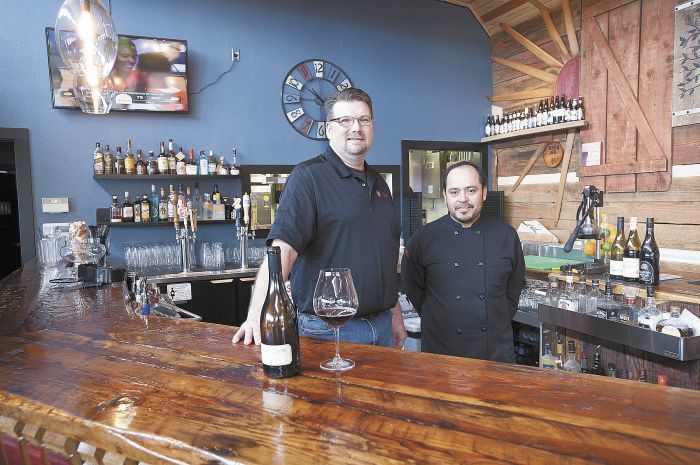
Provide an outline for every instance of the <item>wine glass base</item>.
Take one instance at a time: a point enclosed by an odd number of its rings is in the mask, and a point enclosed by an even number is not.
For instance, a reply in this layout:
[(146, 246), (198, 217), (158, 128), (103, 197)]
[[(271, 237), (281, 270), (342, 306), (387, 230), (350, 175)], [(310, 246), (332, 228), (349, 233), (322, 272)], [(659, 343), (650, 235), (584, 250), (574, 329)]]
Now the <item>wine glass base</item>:
[(338, 359), (340, 360), (334, 358), (324, 361), (320, 364), (320, 368), (324, 370), (331, 371), (345, 371), (351, 369), (355, 366), (355, 362), (349, 359)]

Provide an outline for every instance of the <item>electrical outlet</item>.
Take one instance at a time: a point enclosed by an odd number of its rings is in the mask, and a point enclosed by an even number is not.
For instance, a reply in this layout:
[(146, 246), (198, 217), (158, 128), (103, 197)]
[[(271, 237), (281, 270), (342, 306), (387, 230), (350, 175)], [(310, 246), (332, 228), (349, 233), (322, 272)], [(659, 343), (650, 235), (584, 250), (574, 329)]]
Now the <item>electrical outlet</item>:
[(240, 59), (240, 50), (236, 48), (232, 48), (231, 51), (231, 60), (234, 61), (239, 61)]

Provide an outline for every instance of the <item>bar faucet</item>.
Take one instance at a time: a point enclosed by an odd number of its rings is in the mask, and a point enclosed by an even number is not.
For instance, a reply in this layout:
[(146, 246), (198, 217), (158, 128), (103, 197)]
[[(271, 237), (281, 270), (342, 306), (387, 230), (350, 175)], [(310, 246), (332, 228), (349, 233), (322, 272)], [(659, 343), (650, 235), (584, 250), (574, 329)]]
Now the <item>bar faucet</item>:
[(236, 235), (239, 241), (239, 246), (241, 261), (240, 269), (245, 269), (249, 268), (248, 243), (248, 239), (255, 239), (255, 230), (249, 231), (250, 217), (250, 196), (246, 193), (242, 196), (243, 218), (243, 224), (241, 225), (240, 205), (236, 204), (235, 206), (236, 214)]
[[(177, 207), (176, 205), (174, 215), (174, 225), (176, 233), (176, 239), (180, 246), (181, 263), (182, 267), (182, 273), (190, 273), (192, 270), (192, 264), (193, 260), (192, 253), (196, 239), (197, 221), (197, 209), (189, 209), (189, 212), (183, 216), (183, 228), (180, 227)], [(177, 206), (177, 195), (176, 193), (174, 202)], [(188, 215), (190, 224), (188, 230)]]

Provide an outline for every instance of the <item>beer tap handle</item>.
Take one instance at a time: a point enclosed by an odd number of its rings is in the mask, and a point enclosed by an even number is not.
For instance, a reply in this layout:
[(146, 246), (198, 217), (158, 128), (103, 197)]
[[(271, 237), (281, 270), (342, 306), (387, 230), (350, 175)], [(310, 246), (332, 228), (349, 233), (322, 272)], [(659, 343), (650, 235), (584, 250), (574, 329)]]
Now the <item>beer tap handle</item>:
[(192, 231), (193, 233), (196, 232), (197, 228), (197, 210), (195, 209), (190, 209), (190, 219)]
[(244, 194), (242, 200), (243, 209), (244, 213), (244, 218), (243, 218), (245, 226), (247, 226), (251, 223), (249, 222), (250, 204), (250, 198), (249, 194), (245, 193)]
[(177, 205), (178, 197), (176, 192), (173, 192), (173, 201), (174, 207), (173, 205), (174, 212), (173, 217), (175, 230), (179, 233), (179, 221)]
[(183, 214), (183, 218), (184, 230), (185, 234), (187, 234), (188, 228), (188, 216), (186, 213), (184, 216)]

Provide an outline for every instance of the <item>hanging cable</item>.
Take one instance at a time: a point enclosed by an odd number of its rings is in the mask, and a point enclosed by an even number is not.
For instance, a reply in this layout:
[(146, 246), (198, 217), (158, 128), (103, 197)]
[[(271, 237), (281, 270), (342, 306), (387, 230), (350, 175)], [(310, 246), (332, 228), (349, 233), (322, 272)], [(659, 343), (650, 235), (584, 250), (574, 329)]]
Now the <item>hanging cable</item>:
[(196, 95), (200, 93), (206, 89), (214, 85), (219, 82), (222, 77), (232, 71), (235, 65), (236, 64), (233, 60), (230, 66), (227, 70), (223, 72), (213, 81), (205, 85), (200, 89), (196, 91), (190, 93), (190, 95)]

